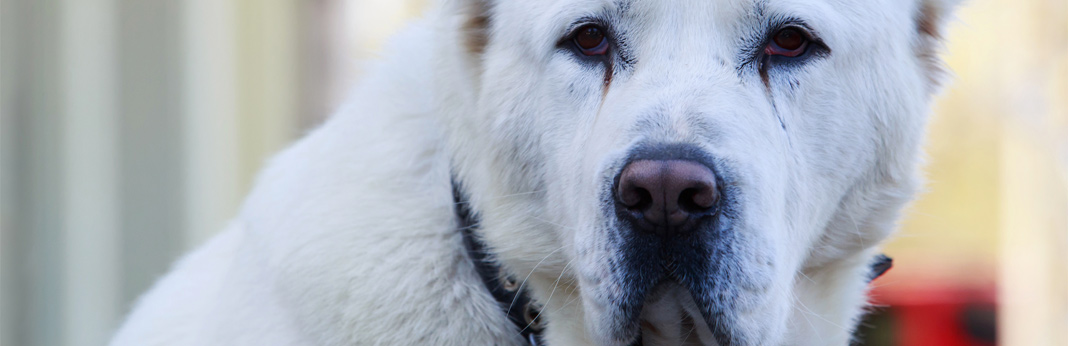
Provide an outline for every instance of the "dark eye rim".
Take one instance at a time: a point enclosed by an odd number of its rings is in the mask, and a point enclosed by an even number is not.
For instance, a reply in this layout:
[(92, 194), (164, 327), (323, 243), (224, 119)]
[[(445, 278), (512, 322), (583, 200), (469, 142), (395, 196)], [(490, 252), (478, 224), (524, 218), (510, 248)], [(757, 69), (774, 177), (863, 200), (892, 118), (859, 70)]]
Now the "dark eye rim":
[[(770, 71), (781, 69), (792, 70), (806, 66), (809, 62), (829, 56), (832, 52), (831, 48), (823, 41), (818, 32), (807, 25), (805, 21), (795, 18), (785, 18), (769, 25), (759, 39), (750, 41), (743, 53), (748, 56), (744, 63), (739, 67), (740, 71), (752, 66), (766, 83)], [(801, 52), (795, 56), (778, 55), (768, 54), (766, 48), (773, 43), (775, 35), (788, 28), (796, 29), (808, 40)]]
[[(557, 48), (568, 52), (572, 55), (582, 61), (605, 63), (611, 60), (616, 47), (615, 42), (615, 34), (611, 26), (607, 25), (604, 19), (597, 17), (585, 17), (572, 23), (557, 42)], [(591, 25), (596, 26), (604, 35), (604, 39), (602, 45), (598, 46), (598, 49), (604, 49), (604, 53), (589, 55), (583, 52), (583, 49), (576, 44), (575, 39), (582, 29), (586, 28)]]
[[(795, 58), (802, 58), (810, 54), (813, 47), (826, 49), (825, 44), (806, 27), (802, 25), (794, 24), (789, 24), (778, 27), (771, 31), (765, 40), (761, 54), (770, 57), (784, 58), (788, 59)], [(775, 41), (775, 37), (786, 30), (793, 30), (799, 32), (804, 40), (799, 48), (792, 50), (788, 50), (779, 46)]]
[[(569, 40), (576, 50), (582, 54), (588, 56), (594, 56), (605, 55), (608, 53), (609, 45), (609, 38), (607, 30), (599, 24), (588, 23), (578, 26), (569, 36)], [(587, 49), (580, 46), (578, 42), (578, 36), (584, 33), (588, 28), (594, 28), (600, 31), (602, 36), (601, 42), (596, 47)]]
[[(764, 54), (771, 56), (779, 56), (791, 58), (798, 57), (808, 53), (808, 49), (813, 40), (812, 35), (803, 28), (795, 26), (786, 26), (778, 29), (771, 34), (764, 49)], [(779, 45), (776, 39), (780, 34), (788, 30), (796, 31), (801, 37), (802, 41), (799, 47), (794, 49), (787, 49)]]

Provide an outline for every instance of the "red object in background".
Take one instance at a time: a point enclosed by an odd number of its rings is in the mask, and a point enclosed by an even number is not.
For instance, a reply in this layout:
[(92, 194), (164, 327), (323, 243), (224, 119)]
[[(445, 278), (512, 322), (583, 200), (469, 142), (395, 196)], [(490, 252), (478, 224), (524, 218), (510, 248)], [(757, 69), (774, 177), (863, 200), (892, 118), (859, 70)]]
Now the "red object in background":
[(876, 281), (876, 287), (872, 293), (877, 305), (884, 306), (882, 312), (891, 322), (881, 328), (891, 328), (894, 342), (889, 343), (900, 346), (991, 346), (996, 344), (996, 331), (995, 294), (993, 288), (957, 287), (933, 283), (923, 286), (888, 285), (879, 287)]
[(904, 306), (898, 306), (894, 309), (897, 322), (897, 337), (900, 345), (974, 346), (986, 346), (995, 344), (973, 335), (964, 321), (967, 312), (966, 307), (959, 304), (946, 303), (942, 304), (931, 304)]

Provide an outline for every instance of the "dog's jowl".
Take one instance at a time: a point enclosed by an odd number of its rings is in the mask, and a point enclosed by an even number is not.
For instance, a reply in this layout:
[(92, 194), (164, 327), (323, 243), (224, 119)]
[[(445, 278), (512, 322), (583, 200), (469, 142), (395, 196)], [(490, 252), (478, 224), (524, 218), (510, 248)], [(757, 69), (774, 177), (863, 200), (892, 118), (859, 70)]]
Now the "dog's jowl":
[(227, 230), (183, 259), (143, 297), (115, 337), (113, 345), (527, 345), (847, 345), (866, 304), (867, 283), (881, 242), (892, 233), (898, 214), (920, 185), (918, 161), (931, 95), (938, 89), (940, 32), (952, 9), (952, 0), (722, 0), (700, 1), (622, 0), (452, 0), (438, 6), (395, 38), (342, 108), (325, 123), (273, 159)]

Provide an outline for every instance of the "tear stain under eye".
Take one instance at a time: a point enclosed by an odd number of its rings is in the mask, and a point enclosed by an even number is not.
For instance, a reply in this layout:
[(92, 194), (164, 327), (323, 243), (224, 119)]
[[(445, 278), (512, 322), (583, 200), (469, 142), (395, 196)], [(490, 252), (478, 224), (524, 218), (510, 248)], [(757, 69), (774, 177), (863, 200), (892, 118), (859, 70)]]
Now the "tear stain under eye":
[(611, 63), (606, 63), (605, 74), (603, 79), (602, 96), (600, 101), (599, 106), (595, 115), (594, 123), (596, 124), (599, 119), (605, 103), (612, 79), (613, 70)]
[[(779, 112), (778, 107), (775, 101), (771, 100), (770, 104), (776, 117), (779, 122), (782, 129), (785, 133), (787, 131), (785, 123), (781, 113)], [(789, 139), (789, 136), (786, 137)], [(770, 93), (769, 91), (769, 95), (770, 97)]]
[[(762, 81), (765, 87), (765, 92), (771, 106), (774, 114), (780, 124), (781, 128), (785, 133), (787, 131), (784, 119), (778, 109), (770, 84), (768, 72), (766, 67), (769, 57), (764, 57), (759, 68), (759, 72)], [(787, 137), (789, 141), (789, 136), (787, 136)]]
[(767, 96), (772, 109), (774, 115), (778, 121), (785, 137), (788, 147), (793, 148), (791, 136), (790, 136), (786, 126), (785, 121), (781, 112), (779, 111), (778, 106), (773, 96), (772, 91), (769, 86), (766, 90)]
[(767, 68), (768, 61), (771, 57), (765, 56), (761, 59), (760, 65), (758, 67), (760, 76), (763, 83), (770, 97), (771, 90), (768, 71)]
[(612, 63), (605, 63), (605, 74), (603, 79), (602, 94), (599, 107), (597, 112), (597, 116), (599, 116), (603, 107), (609, 91), (612, 79), (613, 72)]
[(602, 103), (606, 97), (609, 90), (613, 75), (614, 71), (611, 63), (605, 63), (605, 73), (603, 81)]

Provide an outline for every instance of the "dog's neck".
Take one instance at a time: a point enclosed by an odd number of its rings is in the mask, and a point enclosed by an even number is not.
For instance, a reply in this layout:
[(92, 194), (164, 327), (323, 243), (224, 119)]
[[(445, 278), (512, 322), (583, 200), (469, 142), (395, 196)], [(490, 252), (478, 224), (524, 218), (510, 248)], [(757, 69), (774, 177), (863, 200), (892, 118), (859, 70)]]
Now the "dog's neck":
[(521, 335), (530, 345), (534, 346), (543, 344), (541, 334), (544, 324), (537, 308), (526, 292), (524, 283), (519, 283), (502, 269), (499, 264), (494, 261), (487, 247), (474, 233), (479, 226), (477, 213), (473, 211), (459, 183), (453, 178), (452, 183), (454, 210), (457, 221), (457, 227), (462, 236), (467, 255), (486, 288), (502, 308), (510, 321), (517, 327)]

